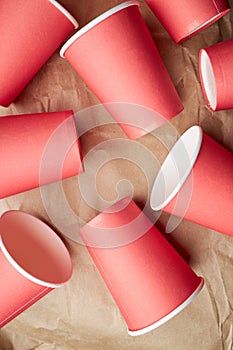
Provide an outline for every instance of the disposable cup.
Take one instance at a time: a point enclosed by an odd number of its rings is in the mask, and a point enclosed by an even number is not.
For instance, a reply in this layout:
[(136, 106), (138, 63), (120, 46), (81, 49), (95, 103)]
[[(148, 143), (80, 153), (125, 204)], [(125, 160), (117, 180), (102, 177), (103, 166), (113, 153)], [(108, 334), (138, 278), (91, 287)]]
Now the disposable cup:
[(0, 263), (1, 267), (0, 272), (0, 328), (5, 325), (29, 307), (51, 291), (64, 285), (70, 279), (72, 272), (72, 265), (70, 256), (64, 244), (54, 231), (41, 221), (30, 215), (21, 211), (8, 211), (3, 214), (0, 219)]
[(199, 54), (199, 69), (202, 88), (206, 102), (211, 110), (214, 111), (222, 110), (233, 109), (233, 81), (232, 77), (233, 65), (233, 39), (231, 39), (214, 45), (206, 48), (202, 49)]
[(63, 111), (63, 112), (27, 114), (0, 117), (0, 156), (1, 162), (0, 185), (0, 198), (6, 197), (39, 187), (44, 185), (77, 175), (83, 171), (81, 152), (79, 145), (77, 131), (72, 111)]
[[(129, 335), (136, 336), (149, 332), (161, 325), (180, 312), (183, 308), (189, 304), (200, 291), (203, 285), (203, 279), (197, 276), (132, 200), (126, 197), (100, 214), (81, 229), (80, 233), (91, 256), (111, 293), (127, 324)], [(111, 247), (112, 235), (118, 234), (129, 238), (125, 245)], [(141, 236), (132, 241), (132, 236), (140, 228)], [(101, 247), (101, 238), (105, 234), (105, 248)], [(97, 240), (100, 236), (100, 245)], [(109, 241), (109, 248), (106, 246)]]
[(1, 3), (0, 12), (0, 30), (1, 34), (0, 47), (0, 105), (7, 108), (15, 99), (59, 46), (67, 37), (71, 33), (73, 29), (78, 27), (78, 23), (64, 7), (55, 0), (9, 0)]
[(230, 11), (230, 7), (227, 0), (197, 0), (193, 1), (181, 0), (172, 1), (168, 0), (146, 0), (147, 3), (167, 31), (176, 43), (180, 43), (192, 37), (209, 26), (214, 23)]
[(128, 103), (145, 107), (154, 111), (155, 115), (153, 122), (149, 119), (141, 117), (140, 127), (134, 126), (134, 115), (126, 116), (124, 121), (124, 115), (118, 108), (114, 108), (114, 104), (106, 106), (112, 115), (123, 129), (130, 139), (136, 139), (155, 129), (181, 112), (183, 108), (182, 103), (143, 19), (136, 1), (128, 1), (113, 8), (95, 19), (81, 29), (72, 37), (66, 43), (61, 50), (61, 56), (66, 58), (103, 104), (114, 103)]
[[(233, 158), (232, 153), (227, 150), (212, 139), (208, 135), (204, 134), (199, 126), (193, 126), (184, 133), (174, 146), (163, 163), (155, 181), (150, 198), (151, 206), (154, 210), (162, 210), (184, 218), (214, 230), (233, 236), (232, 229), (233, 197), (232, 187), (233, 181)], [(184, 210), (178, 198), (187, 198), (187, 205), (184, 212)], [(190, 193), (189, 199), (185, 194)], [(192, 184), (189, 180), (192, 175)], [(191, 188), (187, 189), (191, 183)]]

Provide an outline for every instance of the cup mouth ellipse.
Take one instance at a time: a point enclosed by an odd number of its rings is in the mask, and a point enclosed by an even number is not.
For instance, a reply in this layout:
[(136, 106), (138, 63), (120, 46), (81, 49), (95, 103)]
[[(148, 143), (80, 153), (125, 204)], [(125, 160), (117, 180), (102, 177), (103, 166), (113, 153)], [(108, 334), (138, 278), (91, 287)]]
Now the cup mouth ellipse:
[(4, 212), (0, 219), (0, 247), (7, 260), (19, 273), (29, 280), (37, 284), (50, 288), (57, 288), (65, 284), (71, 278), (72, 272), (72, 265), (71, 258), (65, 245), (56, 233), (46, 224), (33, 216), (22, 211), (14, 210)]
[(204, 286), (204, 280), (202, 277), (198, 277), (200, 278), (200, 282), (196, 289), (195, 290), (184, 302), (171, 312), (153, 324), (142, 329), (134, 331), (132, 331), (128, 329), (128, 334), (133, 337), (143, 335), (154, 330), (162, 325), (177, 315), (191, 303), (201, 291)]
[(60, 3), (55, 0), (49, 0), (50, 3), (54, 5), (57, 9), (67, 17), (74, 26), (74, 29), (76, 29), (80, 26), (79, 25), (77, 21), (69, 12), (69, 11), (64, 8)]
[(202, 87), (205, 98), (208, 105), (211, 109), (213, 111), (215, 111), (217, 106), (217, 87), (214, 73), (212, 63), (207, 51), (203, 48), (200, 52), (199, 59), (199, 66), (201, 82)]
[(170, 151), (162, 165), (156, 177), (152, 190), (150, 200), (150, 204), (152, 209), (156, 211), (162, 210), (176, 195), (179, 191), (187, 179), (191, 172), (199, 154), (202, 142), (203, 136), (202, 130), (200, 126), (195, 125), (187, 130), (179, 139)]
[(80, 37), (97, 25), (102, 22), (109, 17), (122, 10), (128, 7), (133, 6), (139, 6), (139, 2), (135, 0), (131, 0), (118, 5), (107, 11), (102, 14), (94, 19), (93, 20), (83, 27), (68, 40), (63, 46), (60, 51), (60, 55), (63, 59), (64, 58), (66, 50)]

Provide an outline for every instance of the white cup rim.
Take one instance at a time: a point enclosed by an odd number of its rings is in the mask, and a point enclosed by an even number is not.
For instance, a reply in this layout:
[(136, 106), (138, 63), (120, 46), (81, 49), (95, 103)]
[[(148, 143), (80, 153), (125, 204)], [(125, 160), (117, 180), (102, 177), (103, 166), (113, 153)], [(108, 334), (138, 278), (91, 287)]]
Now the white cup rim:
[(133, 6), (139, 6), (139, 2), (135, 0), (131, 0), (118, 5), (107, 11), (96, 18), (83, 27), (68, 40), (63, 46), (60, 51), (60, 55), (63, 59), (67, 49), (81, 36), (83, 35), (91, 29), (106, 19), (116, 13), (128, 7)]
[[(178, 140), (172, 148), (167, 156), (164, 161), (157, 175), (151, 192), (150, 203), (152, 209), (156, 211), (162, 210), (176, 195), (179, 191), (187, 179), (191, 172), (199, 154), (201, 148), (203, 136), (202, 128), (198, 124), (188, 129)], [(180, 153), (185, 155), (185, 168), (183, 162), (181, 171), (179, 173), (179, 161), (184, 160), (180, 158)], [(164, 183), (165, 185), (165, 194), (164, 191)]]
[(201, 77), (203, 89), (209, 105), (212, 110), (215, 111), (217, 106), (217, 85), (212, 63), (210, 57), (205, 49), (200, 50), (200, 62), (199, 60), (200, 67)]
[(54, 5), (57, 9), (67, 17), (74, 26), (74, 29), (76, 29), (80, 26), (79, 25), (76, 19), (70, 14), (68, 10), (67, 10), (59, 3), (55, 0), (49, 0), (50, 3)]

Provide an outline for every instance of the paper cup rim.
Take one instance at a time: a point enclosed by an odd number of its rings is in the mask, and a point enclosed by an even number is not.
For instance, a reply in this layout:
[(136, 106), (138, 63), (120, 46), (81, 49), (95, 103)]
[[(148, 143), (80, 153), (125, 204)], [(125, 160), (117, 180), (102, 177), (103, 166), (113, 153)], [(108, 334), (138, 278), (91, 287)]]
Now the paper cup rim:
[(72, 263), (71, 258), (67, 249), (65, 245), (61, 239), (59, 237), (49, 226), (39, 219), (29, 214), (19, 210), (11, 210), (4, 212), (0, 218), (0, 220), (4, 217), (2, 216), (8, 215), (12, 213), (19, 213), (20, 215), (29, 216), (31, 220), (33, 220), (39, 222), (41, 226), (46, 228), (52, 235), (56, 236), (57, 240), (58, 244), (59, 243), (66, 254), (67, 261), (70, 266), (70, 272), (66, 279), (63, 282), (59, 283), (55, 283), (44, 281), (39, 278), (36, 277), (29, 273), (17, 263), (9, 252), (3, 241), (2, 236), (2, 234), (0, 234), (0, 248), (8, 261), (19, 273), (27, 279), (39, 285), (54, 289), (62, 286), (67, 282), (68, 282), (71, 277), (72, 273)]
[(79, 26), (79, 24), (75, 18), (71, 15), (69, 11), (65, 9), (62, 5), (55, 0), (47, 0), (52, 4), (63, 14), (67, 17), (74, 26), (74, 29), (77, 29)]
[[(195, 125), (188, 129), (178, 140), (172, 148), (167, 156), (164, 161), (157, 175), (152, 188), (150, 199), (150, 204), (152, 209), (156, 211), (160, 211), (174, 198), (181, 188), (187, 179), (191, 172), (199, 154), (201, 148), (203, 137), (202, 127)], [(191, 159), (189, 159), (189, 163), (185, 171), (185, 172), (176, 184), (171, 192), (162, 200), (157, 200), (157, 195), (161, 186), (161, 177), (164, 178), (164, 170), (169, 162), (170, 158), (171, 159), (177, 160), (174, 154), (177, 148), (181, 143), (185, 144), (184, 139), (188, 143), (186, 139), (190, 133), (194, 133), (193, 136), (195, 138), (192, 153)], [(165, 176), (171, 176), (171, 173), (167, 174), (166, 172)]]
[(132, 331), (128, 329), (128, 334), (133, 337), (143, 335), (154, 330), (162, 325), (174, 317), (178, 314), (192, 302), (195, 298), (201, 291), (204, 286), (204, 280), (202, 277), (198, 277), (200, 278), (200, 282), (198, 286), (192, 294), (181, 304), (175, 309), (155, 323), (142, 329), (134, 331)]
[(224, 10), (218, 13), (207, 20), (189, 32), (188, 33), (188, 34), (181, 38), (176, 41), (176, 43), (180, 44), (196, 35), (200, 32), (208, 27), (213, 24), (224, 16), (229, 12), (231, 11), (231, 8), (229, 7)]
[(114, 7), (100, 15), (91, 21), (86, 25), (83, 27), (68, 40), (63, 46), (60, 51), (60, 55), (63, 59), (67, 49), (80, 37), (93, 28), (97, 25), (116, 13), (126, 8), (131, 6), (135, 6), (135, 5), (139, 7), (139, 2), (136, 0), (132, 0), (125, 2)]
[(205, 49), (201, 49), (199, 55), (199, 68), (201, 84), (204, 96), (208, 106), (211, 110), (212, 111), (216, 111), (217, 107), (217, 86), (214, 72), (212, 62), (207, 50)]

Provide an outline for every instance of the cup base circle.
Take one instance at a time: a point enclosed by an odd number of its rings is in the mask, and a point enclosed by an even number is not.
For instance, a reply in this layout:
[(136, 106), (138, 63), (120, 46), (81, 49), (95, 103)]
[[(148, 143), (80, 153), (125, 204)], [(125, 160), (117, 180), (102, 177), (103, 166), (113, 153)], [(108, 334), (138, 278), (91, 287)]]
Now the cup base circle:
[(153, 324), (140, 330), (132, 331), (128, 329), (128, 334), (133, 337), (143, 335), (154, 330), (162, 325), (174, 317), (178, 314), (192, 302), (195, 298), (201, 291), (204, 286), (204, 280), (202, 277), (198, 277), (200, 278), (200, 282), (196, 290), (180, 305), (174, 310), (170, 313)]
[(196, 35), (206, 28), (213, 24), (224, 16), (232, 10), (229, 8), (217, 14), (209, 19), (192, 30), (186, 35), (176, 40), (175, 40), (177, 44), (181, 44), (187, 40), (192, 38), (192, 37)]

